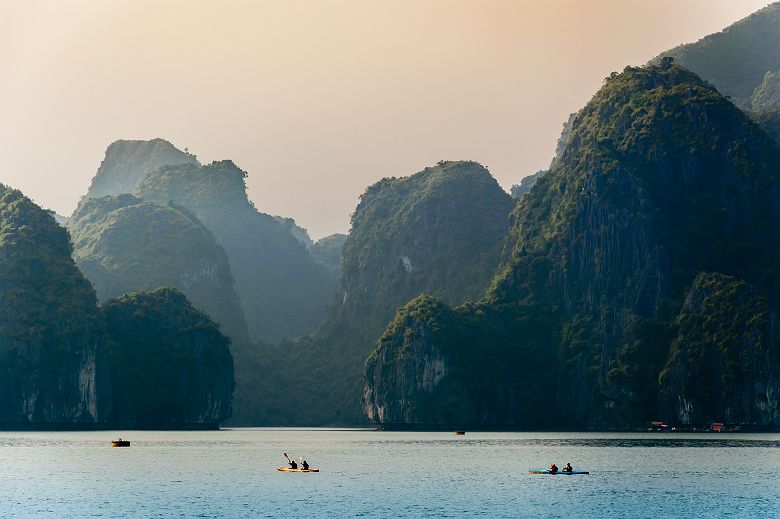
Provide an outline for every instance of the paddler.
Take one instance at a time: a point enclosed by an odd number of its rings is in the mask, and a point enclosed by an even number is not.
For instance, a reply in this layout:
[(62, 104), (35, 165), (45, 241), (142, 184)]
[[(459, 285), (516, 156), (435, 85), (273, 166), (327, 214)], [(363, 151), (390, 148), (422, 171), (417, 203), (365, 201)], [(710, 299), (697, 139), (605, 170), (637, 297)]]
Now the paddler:
[(293, 459), (289, 460), (289, 464), (291, 469), (297, 469), (297, 464)]
[(303, 470), (309, 470), (309, 466), (306, 460), (304, 458), (302, 461), (302, 466)]
[(559, 470), (557, 466), (553, 463), (552, 463), (548, 472), (551, 474), (556, 474)]
[(573, 472), (573, 468), (570, 463), (567, 463), (563, 470), (565, 472), (569, 472), (569, 473)]

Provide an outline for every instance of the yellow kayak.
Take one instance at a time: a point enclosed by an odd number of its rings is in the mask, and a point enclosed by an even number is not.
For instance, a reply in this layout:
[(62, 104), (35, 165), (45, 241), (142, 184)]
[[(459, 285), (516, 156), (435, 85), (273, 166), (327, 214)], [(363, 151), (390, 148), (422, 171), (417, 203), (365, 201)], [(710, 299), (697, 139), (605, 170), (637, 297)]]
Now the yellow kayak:
[(278, 467), (277, 470), (281, 472), (319, 472), (319, 469), (306, 469), (298, 468), (294, 469), (286, 467)]

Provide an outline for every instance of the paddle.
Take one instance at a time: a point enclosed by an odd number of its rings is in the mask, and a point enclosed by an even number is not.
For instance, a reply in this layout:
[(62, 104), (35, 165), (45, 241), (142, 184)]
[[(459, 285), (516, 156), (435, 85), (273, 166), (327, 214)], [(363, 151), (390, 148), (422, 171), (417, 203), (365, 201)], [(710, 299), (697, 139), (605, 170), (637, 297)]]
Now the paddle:
[(290, 457), (289, 459), (287, 452), (283, 453), (286, 459), (287, 459), (290, 464), (291, 462)]

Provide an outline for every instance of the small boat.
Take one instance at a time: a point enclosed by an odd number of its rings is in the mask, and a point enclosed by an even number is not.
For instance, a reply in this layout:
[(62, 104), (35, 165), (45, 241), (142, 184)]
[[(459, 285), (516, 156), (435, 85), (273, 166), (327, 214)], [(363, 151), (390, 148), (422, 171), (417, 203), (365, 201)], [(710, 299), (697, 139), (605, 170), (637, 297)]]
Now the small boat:
[(453, 434), (456, 435), (465, 435), (465, 431), (454, 431)]
[(536, 474), (559, 475), (578, 475), (589, 474), (589, 471), (577, 471), (577, 470), (569, 472), (560, 470), (556, 472), (552, 473), (548, 470), (533, 470), (529, 469), (530, 474)]
[(287, 467), (279, 467), (278, 466), (277, 471), (284, 472), (319, 472), (319, 469), (306, 469), (298, 468), (294, 469)]
[(111, 441), (112, 447), (129, 447), (130, 445), (130, 441), (119, 438), (119, 439)]

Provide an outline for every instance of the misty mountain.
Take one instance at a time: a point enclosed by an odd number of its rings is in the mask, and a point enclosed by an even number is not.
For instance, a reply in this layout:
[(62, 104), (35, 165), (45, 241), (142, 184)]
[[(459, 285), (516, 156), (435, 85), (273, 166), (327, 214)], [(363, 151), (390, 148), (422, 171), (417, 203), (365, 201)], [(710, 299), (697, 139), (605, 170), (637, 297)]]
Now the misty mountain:
[(780, 71), (780, 2), (776, 2), (725, 28), (720, 32), (709, 35), (694, 43), (681, 45), (661, 54), (654, 62), (658, 64), (663, 56), (673, 57), (677, 63), (695, 73), (715, 86), (723, 95), (728, 96), (741, 108), (754, 109), (751, 98), (768, 73)]
[(142, 200), (132, 195), (125, 194), (117, 196), (106, 196), (94, 199), (84, 198), (69, 220), (67, 227), (73, 242), (75, 260), (80, 269), (92, 283), (101, 302), (136, 291), (147, 291), (166, 286), (175, 287), (184, 292), (192, 303), (222, 325), (224, 332), (237, 340), (247, 340), (247, 330), (239, 298), (234, 289), (234, 282), (226, 254), (216, 241), (212, 233), (190, 212), (173, 204), (161, 204)]
[(168, 141), (157, 138), (148, 141), (138, 140), (119, 140), (112, 143), (106, 151), (105, 157), (92, 181), (87, 194), (88, 198), (95, 198), (107, 195), (117, 195), (129, 193), (147, 174), (165, 165), (186, 163), (191, 164), (199, 164), (195, 156), (177, 149)]
[(325, 267), (330, 272), (334, 279), (338, 279), (340, 275), (343, 249), (347, 239), (347, 235), (337, 233), (322, 238), (311, 245), (309, 251), (314, 261)]
[[(0, 394), (0, 426), (17, 428), (110, 427), (120, 424), (126, 428), (153, 426), (176, 428), (215, 427), (230, 414), (233, 385), (232, 362), (228, 348), (229, 342), (208, 317), (194, 310), (184, 296), (169, 289), (150, 295), (133, 295), (125, 300), (108, 302), (102, 311), (98, 308), (95, 293), (72, 259), (72, 250), (67, 231), (55, 221), (51, 213), (40, 208), (17, 190), (0, 185), (0, 310)], [(139, 403), (144, 400), (157, 408), (157, 419), (146, 421), (150, 415), (139, 407), (127, 406), (128, 402)], [(165, 393), (156, 393), (155, 389), (166, 389)]]
[(326, 306), (335, 291), (335, 279), (325, 268), (314, 261), (305, 246), (290, 231), (290, 226), (271, 216), (258, 211), (247, 197), (245, 181), (246, 173), (230, 161), (220, 161), (209, 165), (185, 164), (164, 167), (149, 174), (134, 190), (134, 194), (143, 199), (160, 203), (172, 202), (190, 211), (214, 234), (217, 243), (226, 251), (250, 334), (256, 340), (271, 341), (307, 334), (314, 330), (323, 319)]

